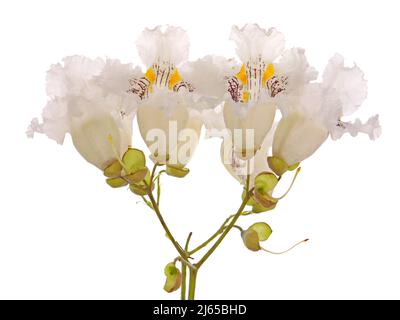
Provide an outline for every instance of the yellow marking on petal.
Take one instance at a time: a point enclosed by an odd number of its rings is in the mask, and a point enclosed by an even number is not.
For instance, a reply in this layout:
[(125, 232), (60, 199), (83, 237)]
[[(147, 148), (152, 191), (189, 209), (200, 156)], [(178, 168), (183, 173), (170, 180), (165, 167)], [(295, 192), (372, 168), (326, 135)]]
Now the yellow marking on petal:
[(240, 81), (241, 81), (242, 84), (245, 85), (247, 84), (247, 76), (244, 64), (242, 64), (242, 66), (239, 72), (239, 73), (236, 74), (236, 78)]
[(168, 87), (170, 88), (168, 89), (173, 89), (173, 88), (175, 85), (176, 84), (182, 80), (182, 78), (179, 73), (177, 69), (176, 68), (170, 78)]
[(152, 67), (151, 67), (146, 71), (145, 75), (144, 75), (147, 80), (152, 84), (154, 83), (156, 79), (156, 75)]
[(249, 99), (250, 94), (249, 93), (248, 91), (243, 91), (242, 95), (242, 99), (244, 103), (247, 103)]
[(111, 145), (113, 141), (112, 135), (110, 133), (107, 137), (107, 141), (108, 140)]
[(149, 87), (149, 92), (152, 93), (153, 93), (153, 87), (151, 84)]
[(273, 64), (269, 64), (266, 69), (263, 75), (262, 82), (262, 86), (264, 87), (266, 86), (266, 82), (272, 77), (274, 76), (274, 68)]

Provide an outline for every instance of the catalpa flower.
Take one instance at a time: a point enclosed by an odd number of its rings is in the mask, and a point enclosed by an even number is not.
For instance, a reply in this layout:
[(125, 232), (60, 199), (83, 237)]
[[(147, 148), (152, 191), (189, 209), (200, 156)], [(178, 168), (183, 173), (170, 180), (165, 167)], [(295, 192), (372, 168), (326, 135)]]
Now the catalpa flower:
[(164, 29), (159, 26), (153, 29), (145, 29), (137, 42), (137, 47), (141, 58), (147, 69), (142, 77), (130, 79), (131, 87), (129, 91), (140, 99), (138, 114), (138, 122), (141, 135), (152, 153), (152, 157), (155, 162), (180, 170), (189, 162), (197, 145), (203, 123), (203, 110), (215, 107), (221, 102), (224, 92), (220, 83), (222, 70), (229, 67), (229, 63), (225, 58), (208, 56), (194, 62), (187, 62), (189, 47), (189, 40), (185, 31), (178, 27), (169, 26)]
[(275, 132), (273, 143), (273, 157), (269, 159), (271, 167), (280, 175), (289, 167), (295, 165), (312, 155), (330, 135), (334, 140), (339, 138), (348, 131), (353, 137), (360, 132), (368, 134), (371, 139), (375, 139), (381, 134), (378, 115), (372, 117), (364, 124), (358, 119), (353, 123), (341, 121), (341, 117), (350, 115), (360, 106), (367, 96), (367, 83), (361, 70), (356, 65), (350, 68), (344, 66), (344, 58), (336, 54), (329, 62), (324, 72), (322, 83), (316, 83), (306, 84), (289, 93), (280, 103), (283, 116)]
[(103, 170), (126, 150), (131, 143), (132, 127), (132, 122), (135, 112), (135, 97), (126, 93), (129, 78), (138, 73), (130, 64), (123, 64), (116, 60), (109, 59), (105, 61), (99, 58), (94, 60), (80, 56), (71, 56), (64, 59), (62, 64), (53, 65), (47, 75), (47, 93), (50, 99), (42, 113), (42, 123), (36, 118), (32, 120), (27, 132), (28, 136), (33, 137), (35, 132), (43, 133), (58, 143), (63, 144), (66, 132), (70, 134), (74, 145), (78, 152), (90, 163)]
[(276, 102), (274, 98), (280, 90), (275, 83), (276, 79), (275, 75), (274, 62), (284, 50), (284, 39), (283, 35), (274, 29), (265, 30), (254, 24), (249, 24), (240, 29), (235, 26), (232, 27), (231, 38), (236, 44), (236, 52), (242, 63), (240, 70), (237, 74), (230, 77), (228, 81), (228, 88), (229, 96), (224, 102), (223, 116), (226, 127), (231, 131), (231, 137), (234, 149), (238, 156), (247, 159), (252, 157), (260, 147), (274, 120), (276, 108)]
[[(271, 171), (266, 161), (272, 144), (274, 133), (272, 126), (276, 108), (285, 100), (287, 96), (291, 96), (302, 87), (316, 79), (317, 73), (315, 69), (309, 65), (305, 55), (305, 50), (300, 48), (294, 48), (283, 51), (283, 43), (277, 40), (284, 38), (276, 35), (270, 39), (266, 36), (277, 33), (272, 29), (268, 32), (263, 31), (256, 25), (248, 25), (239, 31), (235, 26), (232, 31), (236, 36), (238, 31), (247, 51), (242, 52), (238, 50), (239, 56), (249, 55), (256, 50), (261, 53), (264, 48), (272, 51), (272, 53), (264, 52), (263, 57), (275, 57), (277, 52), (282, 53), (275, 63), (266, 64), (265, 62), (259, 62), (259, 68), (245, 68), (244, 63), (239, 73), (228, 79), (230, 98), (234, 100), (239, 96), (242, 103), (225, 102), (223, 117), (230, 134), (228, 138), (224, 137), (221, 152), (225, 167), (244, 184), (246, 175), (250, 173), (250, 183), (253, 184), (255, 176), (263, 171)], [(246, 99), (247, 94), (246, 87), (254, 90), (248, 98), (269, 103), (260, 103), (255, 107), (252, 102), (243, 103)], [(230, 106), (234, 106), (239, 113), (238, 118), (233, 110)], [(243, 83), (235, 87), (236, 91), (232, 91), (232, 84)], [(253, 36), (250, 31), (256, 32), (259, 36)], [(249, 139), (254, 138), (254, 143)], [(242, 77), (246, 73), (246, 78)], [(257, 60), (253, 57), (252, 61)], [(252, 152), (243, 152), (245, 150)]]

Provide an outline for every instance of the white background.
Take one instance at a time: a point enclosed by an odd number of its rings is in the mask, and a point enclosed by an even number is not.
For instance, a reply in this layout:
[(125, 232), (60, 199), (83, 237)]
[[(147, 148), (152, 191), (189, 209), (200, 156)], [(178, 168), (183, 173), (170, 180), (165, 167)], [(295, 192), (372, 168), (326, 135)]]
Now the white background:
[[(358, 298), (400, 298), (400, 280), (399, 139), (400, 133), (398, 15), (395, 1), (197, 1), (1, 1), (0, 8), (1, 167), (0, 202), (0, 298), (159, 299), (178, 298), (180, 293), (167, 294), (163, 290), (163, 266), (176, 256), (155, 216), (128, 191), (111, 189), (105, 184), (101, 172), (86, 163), (73, 148), (69, 137), (62, 147), (41, 135), (30, 141), (24, 134), (31, 118), (39, 115), (46, 102), (45, 73), (49, 66), (72, 54), (118, 58), (125, 62), (140, 63), (134, 43), (143, 28), (167, 23), (181, 26), (188, 31), (192, 44), (189, 58), (194, 59), (210, 53), (234, 56), (234, 45), (228, 40), (231, 25), (255, 22), (266, 28), (274, 26), (285, 34), (288, 46), (303, 46), (312, 65), (322, 70), (327, 60), (336, 52), (343, 54), (349, 63), (355, 61), (364, 71), (369, 82), (369, 97), (357, 114), (363, 120), (376, 113), (380, 113), (383, 130), (381, 138), (373, 143), (365, 136), (354, 138), (347, 135), (338, 142), (328, 141), (315, 155), (302, 164), (303, 169), (290, 195), (272, 212), (242, 219), (240, 224), (245, 227), (256, 221), (267, 221), (275, 231), (266, 245), (271, 250), (281, 250), (304, 238), (310, 238), (309, 242), (282, 256), (251, 252), (245, 249), (235, 229), (199, 272), (197, 299)], [(179, 241), (183, 242), (189, 231), (193, 232), (193, 244), (198, 244), (216, 229), (223, 220), (239, 206), (241, 188), (225, 170), (219, 159), (219, 140), (203, 140), (190, 164), (191, 173), (183, 181), (164, 177), (161, 206), (167, 221)], [(135, 128), (134, 145), (143, 148), (143, 142)]]

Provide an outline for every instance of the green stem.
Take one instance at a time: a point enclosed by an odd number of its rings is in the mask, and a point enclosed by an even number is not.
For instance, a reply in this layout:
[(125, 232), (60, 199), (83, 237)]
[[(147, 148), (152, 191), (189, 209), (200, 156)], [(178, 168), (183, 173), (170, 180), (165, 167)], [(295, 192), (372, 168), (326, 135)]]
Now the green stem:
[(188, 261), (188, 257), (187, 253), (186, 253), (175, 239), (169, 229), (164, 219), (163, 218), (156, 200), (155, 199), (152, 192), (151, 187), (156, 170), (157, 166), (160, 164), (156, 163), (155, 164), (152, 170), (150, 178), (150, 185), (146, 184), (146, 182), (144, 181), (148, 189), (147, 194), (150, 200), (153, 209), (166, 233), (167, 237), (168, 237), (179, 254), (182, 260), (186, 263), (189, 268), (196, 268)]
[(198, 270), (212, 254), (217, 248), (235, 224), (237, 220), (238, 220), (244, 209), (250, 197), (251, 193), (252, 190), (249, 191), (249, 181), (250, 175), (248, 175), (246, 181), (246, 193), (242, 203), (240, 207), (235, 215), (229, 224), (224, 230), (222, 234), (217, 240), (214, 244), (206, 253), (195, 266)]
[(158, 207), (160, 204), (160, 197), (161, 193), (160, 184), (160, 175), (158, 175), (156, 179), (157, 183), (157, 202), (156, 200)]
[[(181, 272), (182, 276), (181, 287), (181, 300), (186, 300), (186, 281), (187, 267), (186, 263), (182, 260), (181, 261)], [(188, 252), (188, 248), (192, 233), (189, 233), (185, 246), (185, 249), (184, 249), (186, 253)]]
[(232, 227), (235, 228), (239, 230), (241, 232), (243, 232), (243, 228), (239, 227), (241, 226), (235, 225)]
[(157, 167), (160, 165), (157, 163), (155, 163), (152, 170), (150, 177), (151, 184), (152, 182), (153, 184), (153, 180)]
[(182, 260), (181, 265), (181, 272), (182, 276), (181, 289), (181, 300), (186, 300), (186, 281), (187, 267), (186, 265)]
[(190, 273), (189, 288), (188, 300), (194, 300), (195, 296), (196, 283), (197, 277), (197, 270), (195, 269), (190, 269)]
[(190, 268), (194, 268), (194, 266), (187, 261), (188, 256), (186, 253), (175, 239), (169, 229), (165, 221), (162, 216), (158, 206), (151, 191), (148, 191), (148, 196), (150, 200), (154, 210), (156, 214), (168, 237), (177, 251), (181, 257)]
[[(197, 247), (190, 251), (188, 251), (188, 255), (190, 256), (197, 252), (205, 247), (211, 242), (220, 234), (223, 232), (226, 227), (226, 226), (230, 219), (231, 219), (236, 215), (234, 214), (227, 218), (218, 230), (209, 238), (201, 244), (197, 246)], [(252, 211), (243, 211), (241, 215), (247, 215), (252, 214)]]
[(205, 247), (212, 241), (220, 234), (222, 233), (226, 225), (229, 221), (229, 220), (235, 216), (236, 215), (232, 215), (228, 217), (217, 231), (207, 240), (198, 246), (194, 249), (188, 252), (188, 253), (190, 256)]

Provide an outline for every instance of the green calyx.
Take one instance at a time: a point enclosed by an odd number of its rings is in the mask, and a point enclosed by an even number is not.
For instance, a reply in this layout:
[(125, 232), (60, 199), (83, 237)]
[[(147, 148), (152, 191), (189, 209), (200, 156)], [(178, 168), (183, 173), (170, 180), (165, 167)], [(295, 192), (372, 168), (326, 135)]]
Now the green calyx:
[(104, 174), (105, 176), (110, 178), (120, 176), (122, 170), (122, 166), (120, 162), (118, 160), (114, 160), (112, 163), (107, 166), (104, 170)]
[(255, 190), (260, 193), (263, 194), (267, 194), (271, 192), (276, 186), (278, 182), (278, 179), (273, 173), (269, 172), (263, 172), (256, 176), (254, 184)]
[(154, 189), (154, 182), (153, 184), (150, 180), (151, 178), (149, 170), (148, 169), (145, 176), (140, 182), (136, 183), (131, 183), (129, 187), (131, 191), (137, 195), (143, 196), (147, 194), (149, 191), (149, 186), (151, 191)]
[(259, 242), (258, 236), (256, 231), (249, 229), (242, 231), (241, 235), (243, 242), (246, 247), (247, 248), (252, 251), (259, 251), (261, 248)]
[(125, 179), (131, 184), (138, 183), (144, 180), (146, 176), (149, 172), (148, 168), (145, 167), (145, 168), (140, 169), (128, 175), (124, 176)]
[(277, 202), (273, 203), (268, 207), (265, 207), (259, 203), (255, 202), (255, 203), (256, 204), (252, 205), (252, 212), (256, 214), (259, 213), (266, 212), (272, 210), (276, 207)]
[(253, 211), (262, 212), (270, 210), (275, 207), (278, 200), (272, 197), (271, 194), (278, 182), (278, 178), (274, 174), (270, 172), (262, 172), (255, 178), (254, 187), (254, 199), (256, 203), (253, 206)]
[(281, 176), (288, 170), (288, 166), (286, 162), (278, 157), (272, 156), (273, 157), (268, 157), (267, 160), (268, 164), (271, 169), (275, 173), (279, 176)]
[(146, 160), (144, 154), (140, 149), (128, 148), (121, 159), (114, 160), (105, 168), (103, 173), (109, 179), (106, 179), (107, 184), (114, 188), (117, 188), (125, 186), (129, 184), (132, 191), (139, 195), (143, 195), (147, 193), (146, 185), (144, 182), (148, 176), (148, 182), (150, 186), (150, 176), (148, 168), (146, 166)]
[(241, 235), (243, 242), (246, 247), (247, 248), (252, 251), (258, 251), (262, 249), (260, 245), (260, 241), (265, 241), (269, 238), (272, 233), (272, 229), (271, 228), (267, 223), (263, 222), (259, 222), (252, 225), (246, 230), (242, 231)]
[(260, 241), (265, 241), (269, 238), (272, 233), (272, 229), (271, 228), (267, 223), (263, 222), (257, 222), (250, 226), (249, 229), (254, 230), (257, 234)]
[(268, 194), (265, 194), (261, 193), (256, 190), (254, 192), (254, 198), (258, 204), (265, 208), (269, 210), (273, 209), (276, 205), (278, 201), (279, 200), (274, 198)]
[(114, 178), (110, 178), (106, 179), (107, 184), (112, 187), (115, 188), (117, 188), (122, 187), (127, 185), (128, 183), (127, 181), (120, 177), (116, 177)]
[(179, 178), (183, 178), (184, 177), (189, 173), (189, 169), (185, 167), (183, 167), (172, 165), (166, 165), (166, 173), (171, 176)]
[(179, 269), (174, 265), (176, 264), (172, 262), (168, 264), (167, 264), (165, 268), (164, 269), (164, 273), (166, 277), (166, 281), (164, 286), (164, 290), (169, 293), (175, 291), (179, 289), (181, 285), (181, 273)]
[(292, 171), (296, 169), (299, 165), (299, 162), (289, 165), (282, 159), (279, 158), (275, 156), (267, 157), (267, 161), (269, 166), (273, 172), (279, 176), (281, 176), (287, 171)]
[(128, 149), (124, 154), (122, 158), (122, 162), (124, 165), (124, 169), (128, 175), (134, 173), (139, 170), (144, 169), (146, 165), (146, 159), (144, 154), (141, 150), (132, 148), (128, 148)]

